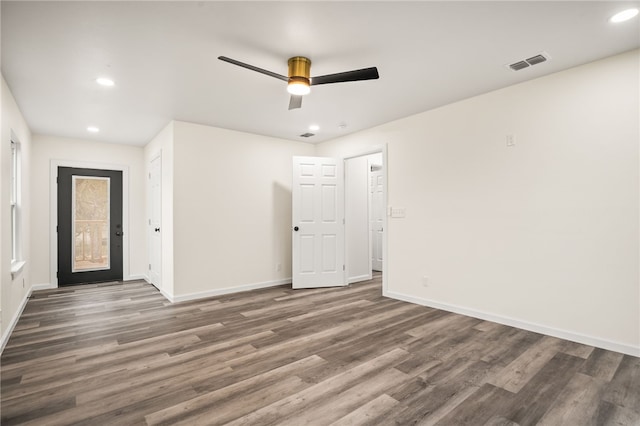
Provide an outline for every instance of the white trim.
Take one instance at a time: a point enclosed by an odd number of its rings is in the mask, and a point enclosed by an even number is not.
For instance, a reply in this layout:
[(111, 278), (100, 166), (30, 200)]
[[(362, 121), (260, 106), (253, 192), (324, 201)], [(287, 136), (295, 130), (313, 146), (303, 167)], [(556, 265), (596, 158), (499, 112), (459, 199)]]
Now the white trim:
[(50, 281), (53, 289), (58, 287), (57, 270), (58, 259), (57, 246), (57, 233), (56, 229), (57, 223), (57, 173), (58, 167), (67, 167), (122, 171), (122, 178), (123, 216), (122, 228), (124, 232), (123, 237), (123, 280), (126, 281), (131, 279), (129, 274), (130, 270), (130, 243), (129, 208), (129, 166), (119, 164), (103, 163), (70, 160), (52, 159), (50, 163)]
[(31, 288), (25, 295), (19, 307), (12, 318), (8, 326), (5, 331), (2, 335), (0, 339), (0, 353), (1, 355), (14, 329), (17, 324), (24, 309), (32, 293)]
[(450, 304), (440, 302), (428, 299), (424, 299), (396, 292), (388, 291), (383, 291), (383, 296), (412, 303), (430, 307), (485, 320), (534, 332), (612, 351), (634, 356), (640, 357), (640, 346), (635, 346), (561, 329), (556, 328), (508, 317)]
[[(160, 184), (160, 226), (161, 230), (165, 229), (162, 223), (162, 179), (163, 175), (162, 154), (162, 148), (154, 155), (153, 155), (146, 165), (145, 173), (146, 189), (147, 217), (145, 218), (147, 251), (147, 264), (151, 266), (152, 258), (152, 248), (154, 232), (152, 231), (151, 220), (151, 216), (153, 213), (153, 189), (151, 186), (151, 169), (153, 162), (157, 160), (160, 161), (160, 174), (159, 178)], [(160, 266), (158, 276), (159, 282), (153, 283), (149, 276), (145, 279), (160, 291), (162, 288), (162, 269), (163, 253), (162, 249), (163, 243), (162, 238), (163, 234), (161, 232), (160, 237)], [(149, 275), (151, 275), (151, 271), (149, 267), (148, 270)]]
[(348, 284), (364, 281), (372, 279), (372, 274), (366, 274), (362, 275), (349, 278), (348, 280)]
[(57, 288), (57, 287), (49, 283), (41, 283), (39, 284), (33, 284), (31, 290), (34, 291), (44, 290), (53, 289)]
[(175, 303), (176, 301), (173, 295), (167, 292), (161, 288), (156, 287), (151, 281), (149, 277), (145, 275), (140, 279), (144, 279), (147, 283), (157, 289), (161, 294), (166, 299), (171, 303)]
[(239, 286), (208, 290), (208, 291), (186, 294), (177, 296), (171, 295), (161, 290), (160, 291), (170, 302), (174, 303), (200, 299), (222, 295), (247, 291), (277, 286), (287, 284), (291, 284), (292, 280), (290, 277), (283, 279), (263, 282), (250, 284), (239, 285)]
[(147, 276), (143, 274), (138, 274), (136, 275), (132, 275), (128, 276), (125, 280), (123, 277), (123, 281), (128, 281), (143, 280), (149, 282), (149, 280)]
[(20, 260), (22, 261), (13, 261), (11, 264), (11, 274), (12, 280), (15, 280), (15, 277), (19, 275), (23, 269), (26, 264), (26, 261)]
[[(171, 294), (162, 289), (158, 289), (161, 294), (171, 303), (175, 303), (174, 296)], [(149, 280), (148, 283), (149, 284), (155, 287)], [(157, 287), (156, 288), (157, 290)]]

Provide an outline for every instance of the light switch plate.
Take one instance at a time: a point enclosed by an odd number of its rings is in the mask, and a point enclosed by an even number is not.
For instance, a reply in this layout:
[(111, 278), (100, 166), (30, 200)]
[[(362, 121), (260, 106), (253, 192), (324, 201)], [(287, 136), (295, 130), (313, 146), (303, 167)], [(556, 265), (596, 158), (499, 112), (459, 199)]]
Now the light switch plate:
[(394, 218), (402, 218), (406, 217), (406, 208), (402, 207), (395, 207), (391, 209), (391, 217)]

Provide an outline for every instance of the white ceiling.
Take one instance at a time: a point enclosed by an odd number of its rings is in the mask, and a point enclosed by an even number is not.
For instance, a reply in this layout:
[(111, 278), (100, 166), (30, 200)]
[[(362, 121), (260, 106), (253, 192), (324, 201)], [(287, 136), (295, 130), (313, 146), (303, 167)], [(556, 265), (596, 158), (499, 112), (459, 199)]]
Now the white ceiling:
[[(433, 2), (189, 2), (118, 2), (24, 2), (1, 1), (2, 71), (33, 133), (144, 145), (173, 119), (289, 139), (315, 143), (374, 126), (506, 86), (640, 47), (640, 18), (616, 26), (607, 21), (616, 11), (639, 5), (639, 1)], [(311, 76), (377, 66), (380, 80), (317, 86), (304, 99), (302, 109), (289, 111), (285, 82), (217, 60), (221, 54), (286, 76), (288, 57), (299, 55), (312, 59)], [(515, 73), (504, 65), (545, 51), (553, 60)], [(110, 76), (117, 84), (111, 88), (99, 87), (94, 80), (100, 76)], [(298, 137), (314, 123), (321, 127), (311, 139)], [(99, 134), (87, 134), (87, 125), (99, 126)]]

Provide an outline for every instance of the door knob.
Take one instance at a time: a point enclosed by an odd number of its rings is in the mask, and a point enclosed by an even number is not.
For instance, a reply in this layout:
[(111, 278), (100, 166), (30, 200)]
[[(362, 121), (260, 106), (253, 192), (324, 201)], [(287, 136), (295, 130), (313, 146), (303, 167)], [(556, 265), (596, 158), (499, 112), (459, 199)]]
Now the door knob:
[(296, 226), (292, 229), (297, 232), (299, 229), (299, 228), (300, 227)]
[(155, 232), (159, 232), (160, 230), (160, 228), (155, 228)]
[(118, 231), (114, 234), (117, 236), (122, 236), (123, 234), (123, 232)]

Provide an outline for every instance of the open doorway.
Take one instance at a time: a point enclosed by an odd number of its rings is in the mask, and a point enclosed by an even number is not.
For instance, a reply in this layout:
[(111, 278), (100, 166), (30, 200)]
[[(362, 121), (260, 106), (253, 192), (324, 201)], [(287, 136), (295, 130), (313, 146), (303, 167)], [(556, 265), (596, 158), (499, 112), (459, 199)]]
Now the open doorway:
[(386, 209), (386, 170), (382, 149), (357, 156), (345, 158), (345, 249), (347, 280), (349, 284), (369, 280), (381, 273), (384, 282), (385, 247)]

